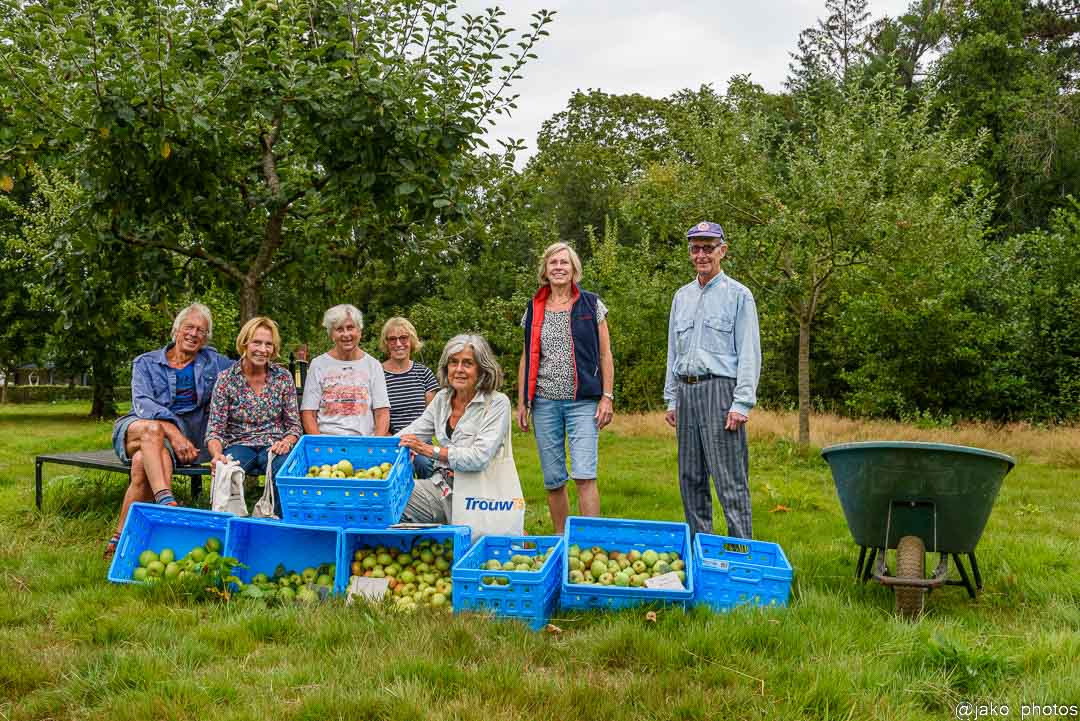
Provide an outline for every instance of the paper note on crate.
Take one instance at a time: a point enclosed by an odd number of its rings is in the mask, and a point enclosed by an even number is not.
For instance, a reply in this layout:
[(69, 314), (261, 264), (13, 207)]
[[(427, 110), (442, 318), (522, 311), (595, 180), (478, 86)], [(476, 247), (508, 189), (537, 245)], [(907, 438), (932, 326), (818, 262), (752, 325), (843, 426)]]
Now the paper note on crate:
[(355, 597), (360, 597), (367, 601), (378, 602), (384, 598), (390, 582), (390, 578), (376, 578), (360, 576), (353, 576), (347, 591), (346, 605), (353, 603)]
[(685, 590), (685, 586), (680, 579), (677, 572), (668, 572), (655, 577), (650, 578), (645, 581), (645, 586), (650, 589), (673, 590)]

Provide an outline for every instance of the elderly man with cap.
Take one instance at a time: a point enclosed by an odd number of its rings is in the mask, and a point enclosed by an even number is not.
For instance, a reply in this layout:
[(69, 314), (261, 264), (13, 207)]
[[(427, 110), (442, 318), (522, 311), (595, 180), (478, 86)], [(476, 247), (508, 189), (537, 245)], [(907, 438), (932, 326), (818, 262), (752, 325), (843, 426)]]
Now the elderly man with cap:
[(755, 401), (761, 363), (759, 327), (755, 302), (751, 290), (727, 276), (719, 267), (728, 249), (723, 229), (718, 223), (700, 222), (687, 232), (689, 256), (697, 275), (695, 280), (676, 291), (670, 311), (665, 389), (666, 421), (677, 430), (679, 481), (686, 519), (692, 533), (712, 531), (712, 500), (708, 480), (711, 475), (726, 517), (728, 536), (752, 538), (752, 520), (748, 473), (748, 448), (745, 424)]

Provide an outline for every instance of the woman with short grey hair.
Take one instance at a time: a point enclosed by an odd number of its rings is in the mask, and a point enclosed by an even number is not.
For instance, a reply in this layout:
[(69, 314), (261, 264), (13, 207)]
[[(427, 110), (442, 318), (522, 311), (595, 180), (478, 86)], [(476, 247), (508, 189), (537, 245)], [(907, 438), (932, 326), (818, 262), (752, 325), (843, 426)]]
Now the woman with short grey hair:
[[(429, 479), (416, 479), (413, 492), (402, 517), (407, 522), (436, 523), (452, 523), (452, 497), (455, 471), (478, 472), (488, 466), (500, 451), (509, 432), (511, 405), (507, 396), (498, 391), (503, 375), (495, 354), (481, 335), (463, 334), (454, 337), (444, 347), (436, 373), (442, 387), (420, 417), (400, 431), (401, 444), (414, 453), (432, 458), (435, 471)], [(438, 447), (421, 440), (433, 436), (438, 440)]]
[(309, 434), (389, 436), (389, 402), (382, 365), (359, 347), (363, 326), (363, 315), (354, 305), (342, 304), (330, 308), (324, 314), (323, 325), (334, 345), (329, 351), (315, 358), (309, 367), (301, 405), (301, 416), (304, 432)]

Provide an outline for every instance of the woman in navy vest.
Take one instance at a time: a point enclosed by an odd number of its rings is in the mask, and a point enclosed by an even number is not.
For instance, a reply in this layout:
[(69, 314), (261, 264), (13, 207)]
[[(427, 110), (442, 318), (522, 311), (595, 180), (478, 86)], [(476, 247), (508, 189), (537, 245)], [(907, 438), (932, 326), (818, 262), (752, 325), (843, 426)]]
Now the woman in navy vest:
[[(540, 288), (527, 307), (521, 323), (524, 330), (524, 348), (518, 371), (518, 424), (522, 431), (528, 430), (531, 413), (551, 516), (556, 534), (562, 534), (570, 510), (566, 484), (572, 476), (577, 486), (580, 515), (599, 516), (600, 504), (597, 482), (598, 431), (612, 421), (614, 368), (606, 319), (607, 309), (598, 296), (579, 288), (582, 272), (580, 258), (568, 244), (559, 242), (548, 246), (541, 259), (538, 272)], [(567, 440), (570, 451), (570, 475), (567, 474), (566, 450)]]

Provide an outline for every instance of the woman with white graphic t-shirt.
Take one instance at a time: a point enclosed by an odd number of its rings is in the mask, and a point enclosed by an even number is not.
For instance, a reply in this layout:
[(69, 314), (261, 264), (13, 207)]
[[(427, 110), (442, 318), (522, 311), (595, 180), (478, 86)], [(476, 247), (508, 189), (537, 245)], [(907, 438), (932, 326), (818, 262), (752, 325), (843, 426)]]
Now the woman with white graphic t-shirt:
[(315, 358), (309, 367), (301, 405), (301, 420), (306, 434), (389, 436), (390, 407), (383, 368), (379, 362), (359, 347), (363, 326), (363, 314), (355, 307), (347, 303), (329, 308), (324, 315), (323, 324), (334, 344), (331, 350)]

